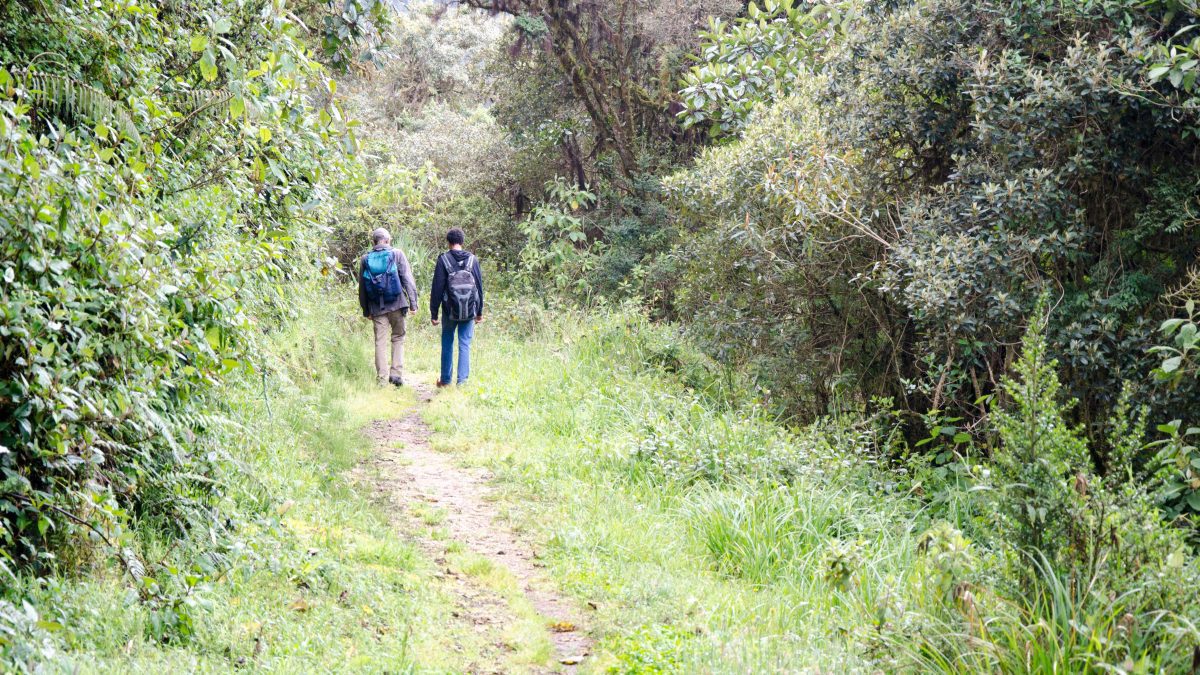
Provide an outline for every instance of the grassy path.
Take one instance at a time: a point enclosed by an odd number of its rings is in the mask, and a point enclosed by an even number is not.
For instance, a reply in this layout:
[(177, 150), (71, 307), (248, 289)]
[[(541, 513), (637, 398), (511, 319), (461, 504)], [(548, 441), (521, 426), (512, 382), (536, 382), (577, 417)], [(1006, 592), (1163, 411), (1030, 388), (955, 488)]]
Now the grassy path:
[[(488, 472), (500, 519), (539, 549), (549, 578), (585, 611), (595, 643), (585, 671), (615, 673), (846, 673), (886, 671), (901, 657), (895, 639), (911, 616), (936, 600), (922, 585), (917, 543), (930, 523), (914, 504), (880, 489), (868, 472), (845, 460), (860, 451), (854, 430), (830, 424), (790, 434), (755, 405), (727, 405), (700, 358), (676, 343), (670, 327), (651, 325), (635, 313), (618, 310), (556, 315), (522, 305), (492, 312), (504, 325), (486, 324), (476, 337), (471, 384), (439, 392), (423, 415), (433, 430), (432, 448), (455, 458), (457, 464)], [(431, 339), (414, 339), (417, 372), (433, 372), (435, 352)]]
[[(698, 394), (684, 354), (673, 351), (670, 332), (618, 311), (552, 316), (527, 306), (499, 307), (477, 335), (471, 384), (430, 394), (439, 356), (435, 330), (415, 321), (409, 333), (408, 387), (400, 390), (372, 385), (369, 328), (347, 303), (333, 302), (277, 336), (279, 360), (269, 364), (268, 388), (256, 377), (230, 393), (229, 414), (240, 430), (223, 450), (241, 467), (228, 491), (239, 532), (226, 557), (232, 568), (193, 592), (179, 614), (190, 620), (190, 633), (165, 641), (154, 634), (164, 610), (135, 601), (118, 569), (100, 559), (86, 574), (27, 592), (50, 626), (44, 636), (59, 656), (51, 672), (227, 672), (238, 667), (261, 672), (538, 673), (577, 670), (588, 673), (873, 672), (865, 657), (879, 613), (923, 601), (909, 581), (918, 534), (925, 528), (905, 504), (831, 471), (813, 473), (822, 453), (842, 457), (854, 448), (827, 448), (837, 434), (787, 440), (773, 421)], [(142, 527), (147, 553), (187, 562), (208, 554), (205, 540), (186, 550)], [(831, 579), (829, 559), (843, 555), (848, 577)], [(771, 477), (781, 465), (791, 472), (787, 485)]]
[[(433, 398), (429, 384), (413, 385), (420, 405), (403, 417), (373, 421), (366, 429), (375, 449), (365, 466), (370, 485), (396, 516), (402, 530), (415, 539), (424, 553), (444, 572), (438, 575), (454, 604), (446, 613), (458, 620), (458, 634), (473, 632), (477, 638), (470, 641), (479, 654), (467, 654), (466, 670), (473, 672), (519, 669), (546, 671), (555, 662), (572, 673), (588, 654), (592, 643), (580, 626), (580, 611), (555, 591), (531, 546), (499, 519), (487, 471), (458, 466), (450, 456), (430, 449), (431, 430), (418, 413)], [(459, 637), (453, 647), (466, 650)]]

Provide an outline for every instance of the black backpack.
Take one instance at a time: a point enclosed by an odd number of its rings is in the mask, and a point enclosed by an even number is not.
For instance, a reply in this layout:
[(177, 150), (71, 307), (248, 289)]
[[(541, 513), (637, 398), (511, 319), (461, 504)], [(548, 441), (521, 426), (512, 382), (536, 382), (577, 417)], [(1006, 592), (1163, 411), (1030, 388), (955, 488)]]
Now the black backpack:
[(446, 318), (451, 321), (465, 321), (475, 319), (479, 313), (481, 299), (478, 287), (472, 270), (475, 264), (475, 256), (470, 254), (460, 265), (452, 254), (448, 253), (443, 256), (443, 263), (446, 268), (448, 276), (447, 285), (443, 300), (446, 311)]

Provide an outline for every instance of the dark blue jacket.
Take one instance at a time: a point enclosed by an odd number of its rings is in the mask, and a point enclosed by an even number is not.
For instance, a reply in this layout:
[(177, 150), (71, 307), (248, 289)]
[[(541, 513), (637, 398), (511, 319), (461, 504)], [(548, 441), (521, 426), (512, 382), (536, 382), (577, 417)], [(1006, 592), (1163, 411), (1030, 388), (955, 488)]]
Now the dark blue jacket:
[[(442, 309), (449, 303), (446, 297), (450, 272), (446, 267), (444, 260), (446, 254), (444, 253), (438, 256), (433, 275), (432, 288), (429, 304), (433, 320), (438, 320), (440, 311), (449, 311)], [(474, 264), (470, 270), (474, 276), (479, 293), (480, 300), (478, 316), (483, 317), (484, 302), (483, 277), (478, 257), (476, 257)], [(464, 250), (452, 250), (448, 252), (460, 265), (472, 254)]]

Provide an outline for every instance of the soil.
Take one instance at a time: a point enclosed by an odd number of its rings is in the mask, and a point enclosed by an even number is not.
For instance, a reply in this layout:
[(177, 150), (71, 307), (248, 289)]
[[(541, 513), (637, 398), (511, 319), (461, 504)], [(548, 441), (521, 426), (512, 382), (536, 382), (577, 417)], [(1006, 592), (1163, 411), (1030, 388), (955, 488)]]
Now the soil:
[[(581, 613), (575, 603), (559, 594), (538, 564), (532, 546), (499, 517), (490, 481), (492, 477), (486, 470), (459, 466), (452, 457), (430, 448), (431, 430), (419, 414), (434, 394), (427, 385), (413, 385), (422, 404), (401, 419), (374, 421), (365, 431), (378, 447), (373, 455), (374, 483), (381, 496), (394, 506), (396, 514), (415, 520), (414, 512), (421, 505), (440, 509), (446, 516), (439, 525), (448, 535), (444, 540), (416, 534), (418, 544), (445, 572), (444, 578), (456, 597), (455, 617), (475, 626), (477, 631), (500, 630), (513, 617), (506, 601), (498, 594), (468, 577), (445, 568), (448, 543), (454, 542), (508, 570), (545, 624), (561, 672), (574, 672), (592, 650), (592, 642), (580, 622)], [(486, 672), (502, 661), (506, 646), (497, 640), (496, 653), (481, 654), (475, 672)], [(405, 527), (406, 533), (420, 532), (421, 528)]]

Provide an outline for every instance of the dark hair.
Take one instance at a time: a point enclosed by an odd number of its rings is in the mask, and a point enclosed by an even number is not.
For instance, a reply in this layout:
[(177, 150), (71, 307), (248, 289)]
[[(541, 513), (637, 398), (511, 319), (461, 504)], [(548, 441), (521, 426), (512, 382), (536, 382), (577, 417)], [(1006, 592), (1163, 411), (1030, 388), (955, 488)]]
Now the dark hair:
[(452, 228), (447, 232), (446, 237), (447, 242), (451, 245), (463, 245), (465, 242), (465, 234), (461, 228)]

